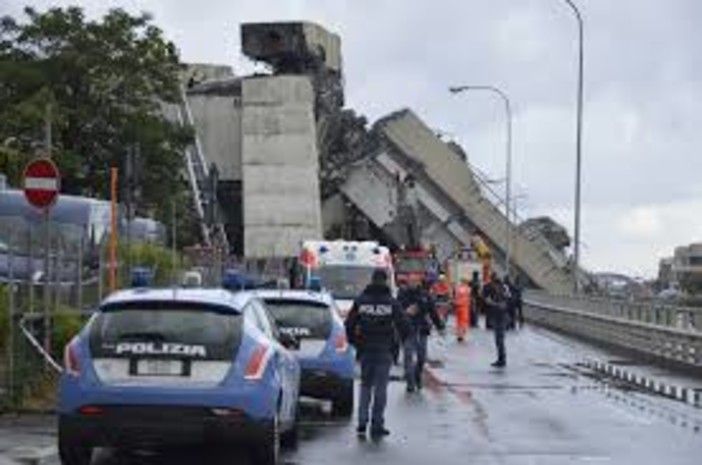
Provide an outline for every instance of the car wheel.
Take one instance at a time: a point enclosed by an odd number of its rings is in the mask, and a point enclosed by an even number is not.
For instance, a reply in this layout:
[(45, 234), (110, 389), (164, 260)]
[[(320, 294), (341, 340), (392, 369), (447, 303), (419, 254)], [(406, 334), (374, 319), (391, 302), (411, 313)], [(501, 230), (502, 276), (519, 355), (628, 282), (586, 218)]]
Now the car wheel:
[(352, 416), (354, 404), (354, 388), (353, 381), (351, 380), (346, 382), (337, 396), (333, 401), (332, 411), (335, 416), (347, 418)]
[(300, 427), (298, 419), (297, 414), (295, 414), (295, 421), (289, 431), (281, 434), (280, 439), (280, 445), (286, 449), (295, 450), (300, 441)]
[(281, 446), (287, 449), (295, 450), (298, 446), (299, 440), (299, 405), (296, 410), (293, 424), (290, 430), (285, 432), (281, 434)]
[(259, 443), (255, 448), (253, 456), (254, 465), (277, 465), (279, 460), (280, 450), (280, 441), (281, 441), (278, 416), (276, 416), (267, 427)]
[(61, 464), (64, 465), (90, 465), (92, 458), (92, 454), (93, 448), (78, 438), (72, 437), (59, 422), (59, 428), (58, 451)]

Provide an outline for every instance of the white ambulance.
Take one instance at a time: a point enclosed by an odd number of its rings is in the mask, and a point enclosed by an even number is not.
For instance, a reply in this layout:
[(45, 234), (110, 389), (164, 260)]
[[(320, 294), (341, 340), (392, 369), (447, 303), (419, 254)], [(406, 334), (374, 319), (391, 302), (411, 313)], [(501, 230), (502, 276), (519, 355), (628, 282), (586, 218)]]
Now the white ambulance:
[(315, 281), (322, 288), (332, 294), (342, 318), (346, 316), (351, 308), (353, 302), (370, 282), (373, 271), (378, 268), (387, 270), (391, 291), (395, 297), (397, 292), (395, 281), (392, 257), (388, 248), (374, 241), (304, 241), (299, 259), (304, 270), (305, 282), (308, 286), (314, 287)]

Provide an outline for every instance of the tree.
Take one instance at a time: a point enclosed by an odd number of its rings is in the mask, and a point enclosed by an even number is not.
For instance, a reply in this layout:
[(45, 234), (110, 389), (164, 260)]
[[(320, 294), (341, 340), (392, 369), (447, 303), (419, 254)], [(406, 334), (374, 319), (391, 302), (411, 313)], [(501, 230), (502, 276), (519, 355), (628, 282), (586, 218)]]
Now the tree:
[(140, 158), (137, 162), (141, 195), (137, 199), (137, 208), (155, 210), (164, 218), (170, 209), (170, 196), (180, 196), (186, 185), (183, 176), (183, 150), (192, 140), (192, 130), (168, 120), (164, 115), (167, 105), (179, 104), (181, 97), (180, 72), (182, 68), (176, 47), (165, 38), (148, 13), (134, 16), (120, 9), (111, 10), (100, 20), (88, 20), (80, 7), (53, 8), (41, 13), (31, 8), (25, 8), (25, 22), (9, 17), (0, 18), (0, 142), (11, 137), (19, 151), (27, 155), (36, 153), (43, 146), (45, 119), (51, 118), (53, 131), (52, 154), (62, 171), (64, 192), (108, 198), (109, 192), (109, 168), (115, 166), (125, 169), (126, 153), (138, 146)]

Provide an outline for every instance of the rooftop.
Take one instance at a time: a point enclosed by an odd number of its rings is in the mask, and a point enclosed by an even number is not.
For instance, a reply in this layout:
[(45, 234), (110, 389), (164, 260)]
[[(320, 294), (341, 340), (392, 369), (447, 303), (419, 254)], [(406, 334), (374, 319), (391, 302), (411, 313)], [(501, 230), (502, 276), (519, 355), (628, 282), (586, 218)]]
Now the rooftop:
[(102, 306), (128, 303), (135, 302), (164, 302), (197, 303), (222, 307), (227, 307), (240, 312), (246, 304), (251, 298), (253, 294), (249, 292), (243, 292), (233, 293), (224, 289), (182, 288), (174, 287), (172, 288), (139, 288), (119, 291), (109, 296), (102, 302)]

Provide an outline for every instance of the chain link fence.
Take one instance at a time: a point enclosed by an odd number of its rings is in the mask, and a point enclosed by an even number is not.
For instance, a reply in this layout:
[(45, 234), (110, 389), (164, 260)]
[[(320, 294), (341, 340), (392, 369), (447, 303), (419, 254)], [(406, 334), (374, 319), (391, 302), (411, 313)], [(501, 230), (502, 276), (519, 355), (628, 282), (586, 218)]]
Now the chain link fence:
[[(57, 383), (63, 360), (63, 348), (80, 329), (91, 313), (110, 292), (111, 270), (108, 259), (109, 251), (106, 245), (98, 248), (93, 265), (84, 261), (90, 255), (85, 249), (78, 252), (76, 270), (83, 270), (74, 280), (62, 279), (60, 273), (50, 272), (48, 283), (35, 273), (19, 278), (14, 276), (14, 257), (10, 256), (9, 273), (0, 287), (0, 410), (44, 410), (54, 408)], [(200, 274), (202, 287), (220, 287), (227, 272), (234, 270), (244, 275), (255, 278), (257, 285), (277, 286), (288, 282), (291, 260), (282, 258), (268, 259), (246, 259), (227, 257), (215, 251), (206, 253), (187, 251), (182, 255), (172, 250), (150, 244), (133, 244), (129, 248), (119, 247), (117, 265), (114, 272), (116, 289), (131, 287), (131, 268), (148, 268), (152, 276), (151, 285), (157, 287), (181, 286), (187, 273), (195, 271)], [(60, 263), (60, 253), (50, 255)]]
[(37, 409), (52, 408), (56, 388), (57, 372), (62, 362), (63, 346), (79, 331), (87, 317), (112, 290), (129, 287), (131, 283), (130, 269), (140, 267), (150, 269), (154, 286), (169, 286), (178, 284), (184, 271), (191, 267), (180, 254), (158, 245), (143, 243), (133, 244), (129, 247), (119, 246), (113, 281), (108, 248), (105, 243), (89, 249), (82, 240), (79, 249), (69, 254), (58, 246), (48, 254), (49, 264), (21, 250), (9, 249), (0, 268), (0, 409)]
[(114, 251), (109, 248), (109, 216), (103, 217), (109, 210), (89, 211), (83, 206), (83, 216), (73, 217), (75, 212), (68, 208), (48, 222), (37, 212), (16, 211), (5, 208), (0, 216), (0, 409), (53, 408), (57, 381), (62, 362), (64, 346), (80, 329), (88, 316), (111, 291), (132, 286), (133, 270), (139, 268), (148, 270), (150, 286), (165, 287), (184, 285), (188, 272), (200, 275), (199, 286), (220, 287), (227, 272), (234, 269), (245, 275), (256, 277), (257, 282), (275, 282), (286, 276), (290, 261), (283, 259), (239, 259), (227, 256), (221, 248), (191, 248), (181, 252), (161, 244), (158, 238), (152, 243), (144, 239), (122, 240)]

